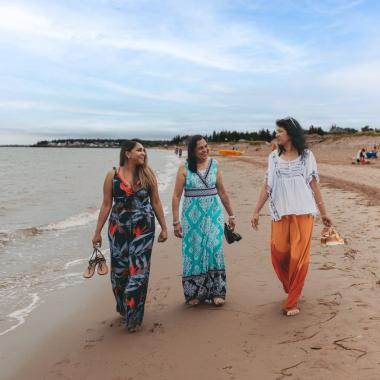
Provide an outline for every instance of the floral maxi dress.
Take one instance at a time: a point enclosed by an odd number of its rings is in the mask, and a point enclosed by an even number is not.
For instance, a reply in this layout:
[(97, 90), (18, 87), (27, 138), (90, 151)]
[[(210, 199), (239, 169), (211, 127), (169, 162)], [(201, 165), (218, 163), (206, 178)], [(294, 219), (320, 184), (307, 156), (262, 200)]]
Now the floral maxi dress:
[(135, 191), (128, 186), (120, 176), (120, 172), (115, 169), (115, 174), (112, 181), (113, 205), (109, 221), (108, 233), (111, 257), (111, 280), (112, 288), (116, 301), (116, 309), (126, 320), (128, 330), (142, 324), (150, 270), (150, 263), (155, 231), (155, 216), (151, 204), (148, 190), (142, 187)]
[(182, 209), (182, 215), (183, 237), (182, 241), (183, 273), (182, 280), (185, 300), (197, 299), (201, 301), (210, 300), (216, 297), (225, 298), (226, 292), (226, 277), (222, 242), (224, 221), (222, 204), (217, 192), (216, 183), (217, 163), (214, 159), (210, 159), (208, 167), (204, 174), (197, 172), (191, 172), (186, 163), (186, 178), (184, 198)]

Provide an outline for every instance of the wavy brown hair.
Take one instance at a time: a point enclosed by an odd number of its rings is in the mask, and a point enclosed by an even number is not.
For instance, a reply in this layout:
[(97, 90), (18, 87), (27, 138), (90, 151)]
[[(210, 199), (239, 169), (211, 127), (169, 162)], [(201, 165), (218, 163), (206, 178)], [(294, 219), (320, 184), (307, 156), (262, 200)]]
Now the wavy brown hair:
[[(134, 175), (133, 187), (135, 187), (135, 184), (138, 183), (143, 187), (148, 190), (155, 186), (157, 182), (156, 177), (153, 171), (148, 164), (148, 157), (146, 153), (145, 157), (144, 164), (136, 166), (136, 169)], [(125, 165), (128, 159), (126, 156), (126, 152), (130, 152), (135, 148), (138, 143), (142, 145), (140, 141), (134, 140), (127, 140), (124, 141), (120, 151), (120, 158), (119, 162), (121, 167)]]

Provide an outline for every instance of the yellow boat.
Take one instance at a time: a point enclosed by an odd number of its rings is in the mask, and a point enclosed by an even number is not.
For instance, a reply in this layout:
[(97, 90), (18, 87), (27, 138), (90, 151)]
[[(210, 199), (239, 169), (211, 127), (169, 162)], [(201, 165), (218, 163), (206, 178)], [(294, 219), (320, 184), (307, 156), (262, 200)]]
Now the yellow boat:
[(219, 150), (219, 152), (217, 152), (221, 155), (228, 156), (239, 156), (243, 154), (243, 152), (238, 150), (229, 150), (223, 149), (225, 150)]

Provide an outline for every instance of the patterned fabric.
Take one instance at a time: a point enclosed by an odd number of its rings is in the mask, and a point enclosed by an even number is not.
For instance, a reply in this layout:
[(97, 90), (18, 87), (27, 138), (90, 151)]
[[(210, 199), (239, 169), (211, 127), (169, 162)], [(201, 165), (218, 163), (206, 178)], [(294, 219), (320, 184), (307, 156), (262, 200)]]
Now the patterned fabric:
[(195, 197), (206, 196), (217, 195), (218, 193), (217, 189), (215, 186), (214, 188), (200, 189), (185, 189), (184, 196), (187, 197)]
[(142, 323), (149, 278), (151, 253), (154, 241), (155, 225), (155, 216), (151, 205), (148, 191), (143, 188), (134, 191), (120, 178), (115, 169), (115, 174), (112, 183), (113, 198), (114, 202), (109, 222), (108, 234), (111, 254), (111, 280), (112, 288), (116, 301), (116, 309), (126, 320), (128, 329), (133, 329)]
[(182, 218), (183, 234), (182, 245), (183, 267), (183, 288), (186, 301), (193, 299), (206, 300), (210, 300), (215, 297), (225, 298), (226, 292), (226, 279), (222, 241), (224, 220), (222, 204), (218, 195), (202, 195), (202, 190), (207, 193), (207, 189), (215, 188), (216, 182), (217, 164), (215, 160), (210, 159), (209, 166), (204, 174), (192, 172), (187, 168), (185, 191), (199, 190), (198, 196), (184, 197), (182, 212)]

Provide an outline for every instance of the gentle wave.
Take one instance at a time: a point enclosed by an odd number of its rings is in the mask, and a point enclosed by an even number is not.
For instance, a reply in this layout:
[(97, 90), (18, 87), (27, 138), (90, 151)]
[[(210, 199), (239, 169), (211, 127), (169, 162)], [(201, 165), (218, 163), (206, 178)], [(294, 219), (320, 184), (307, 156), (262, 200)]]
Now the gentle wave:
[(40, 299), (40, 298), (37, 293), (31, 293), (32, 301), (29, 305), (24, 308), (15, 311), (8, 315), (8, 318), (12, 319), (17, 321), (15, 325), (12, 326), (4, 331), (0, 332), (0, 336), (4, 335), (11, 331), (12, 331), (24, 323), (29, 314), (36, 308)]
[(79, 215), (72, 216), (62, 221), (56, 223), (52, 223), (42, 226), (38, 227), (38, 230), (42, 231), (63, 230), (70, 228), (84, 226), (94, 221), (96, 221), (100, 210), (97, 210), (93, 212), (88, 212), (77, 214)]
[(87, 260), (86, 258), (82, 258), (80, 259), (76, 259), (69, 262), (65, 264), (64, 269), (66, 270), (71, 267), (74, 266), (76, 266), (80, 264), (84, 261), (88, 261)]
[(26, 238), (35, 236), (48, 231), (56, 231), (69, 229), (71, 228), (84, 226), (96, 221), (98, 216), (99, 210), (92, 212), (86, 212), (75, 215), (68, 218), (59, 222), (51, 223), (44, 225), (39, 226), (20, 229), (12, 231), (0, 231), (0, 246), (4, 246), (9, 242), (16, 239), (21, 238)]

